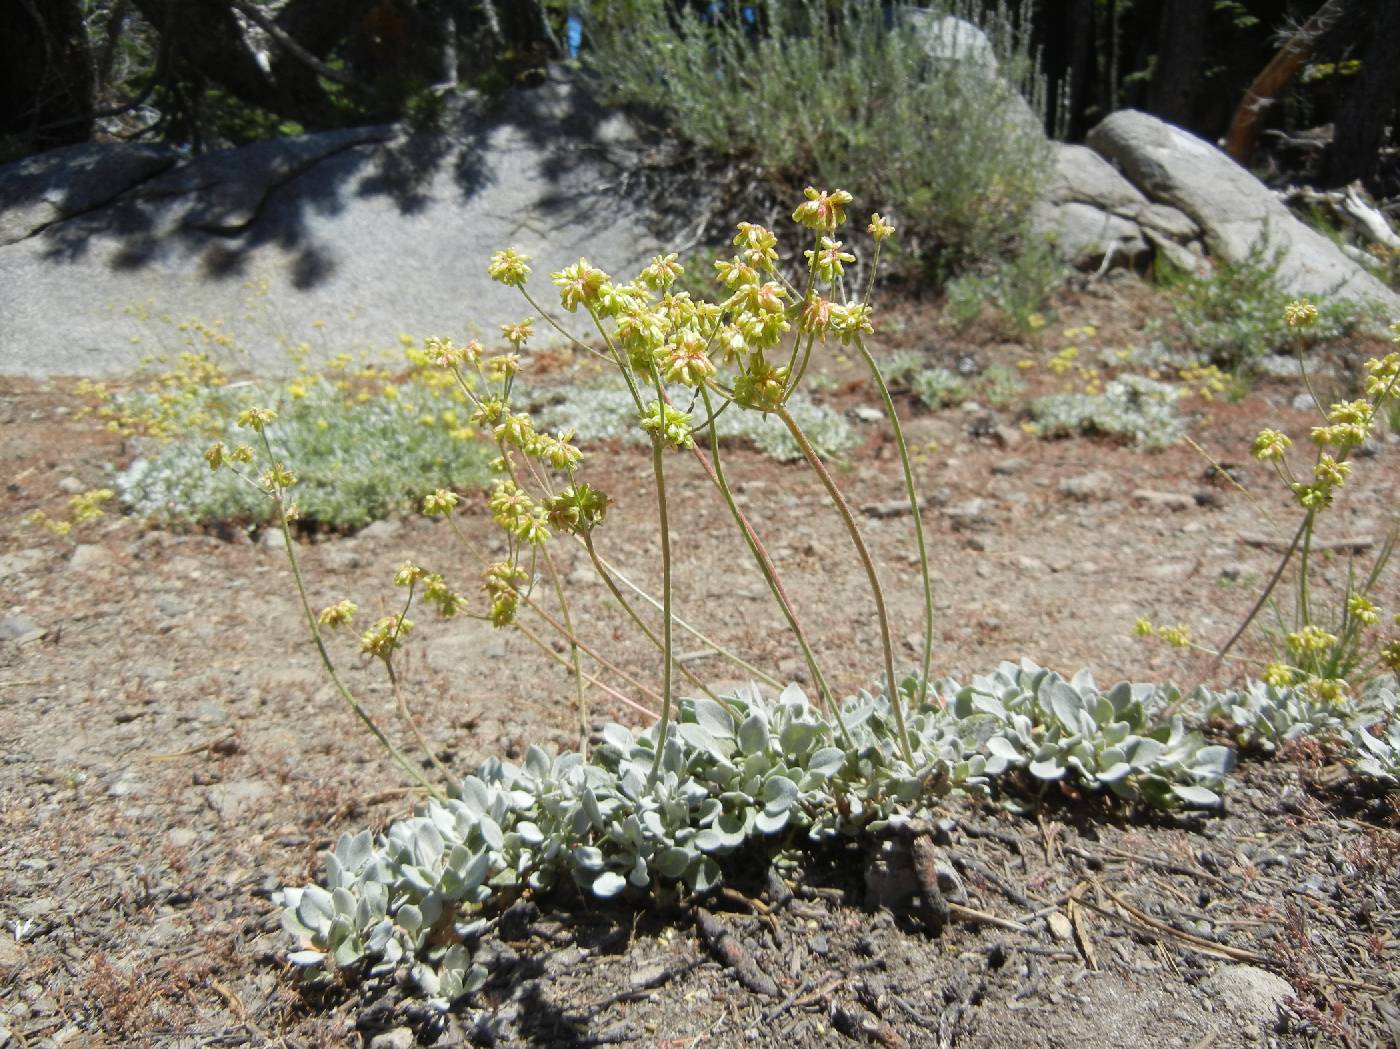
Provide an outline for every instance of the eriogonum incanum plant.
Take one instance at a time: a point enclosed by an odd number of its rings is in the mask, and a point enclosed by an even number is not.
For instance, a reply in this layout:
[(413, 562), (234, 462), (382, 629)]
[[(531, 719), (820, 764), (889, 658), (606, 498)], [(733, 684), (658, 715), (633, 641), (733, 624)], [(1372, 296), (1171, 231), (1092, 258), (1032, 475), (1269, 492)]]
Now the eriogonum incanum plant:
[[(678, 285), (685, 272), (676, 254), (658, 255), (631, 280), (618, 280), (583, 258), (548, 275), (564, 311), (588, 318), (596, 337), (586, 344), (565, 330), (529, 291), (530, 259), (516, 247), (497, 251), (486, 268), (496, 281), (519, 290), (531, 316), (502, 326), (505, 353), (440, 337), (426, 340), (424, 356), (461, 392), (475, 432), (495, 446), (487, 510), (506, 540), (504, 555), (486, 557), (457, 525), (458, 497), (447, 490), (431, 492), (422, 502), (423, 513), (444, 519), (483, 565), (479, 597), (427, 568), (405, 565), (395, 581), (408, 592), (398, 613), (381, 617), (359, 640), (362, 654), (383, 663), (399, 696), (394, 656), (413, 625), (407, 616), (417, 600), (445, 616), (464, 615), (518, 628), (551, 657), (565, 663), (573, 679), (581, 750), (586, 754), (590, 722), (586, 685), (659, 719), (660, 734), (652, 776), (659, 775), (680, 675), (694, 691), (709, 694), (703, 682), (674, 659), (676, 626), (712, 642), (676, 615), (672, 579), (673, 517), (668, 500), (667, 458), (678, 451), (698, 458), (723, 500), (806, 661), (819, 703), (846, 735), (836, 698), (760, 536), (733, 498), (715, 424), (723, 413), (759, 413), (779, 421), (821, 483), (850, 540), (852, 555), (868, 581), (881, 641), (882, 690), (889, 700), (895, 738), (906, 761), (913, 757), (903, 709), (927, 696), (932, 658), (932, 595), (921, 518), (913, 514), (923, 584), (924, 644), (916, 685), (900, 690), (883, 583), (851, 509), (790, 405), (814, 356), (833, 343), (858, 352), (882, 397), (902, 463), (907, 498), (917, 510), (918, 498), (908, 452), (891, 396), (863, 339), (874, 330), (871, 294), (881, 246), (896, 231), (888, 218), (874, 214), (865, 229), (873, 240), (868, 282), (860, 295), (848, 287), (846, 267), (855, 261), (857, 247), (839, 238), (852, 198), (846, 191), (808, 188), (792, 217), (812, 237), (801, 270), (785, 270), (776, 232), (753, 222), (738, 223), (731, 256), (714, 264), (725, 293), (717, 302), (695, 296)], [(610, 498), (579, 475), (584, 459), (571, 431), (546, 432), (514, 394), (537, 322), (549, 325), (610, 366), (632, 404), (634, 424), (651, 448), (660, 571), (659, 622), (626, 591), (636, 588), (596, 550), (594, 535), (604, 524)], [(553, 551), (561, 540), (580, 544), (625, 615), (660, 652), (659, 684), (643, 682), (614, 666), (578, 631)], [(271, 460), (254, 485), (279, 502), (286, 521), (295, 479), (284, 465)], [(341, 600), (318, 616), (307, 606), (307, 620), (324, 655), (321, 632), (349, 622), (349, 603)], [(273, 413), (250, 408), (241, 421), (265, 441)], [(568, 656), (560, 655), (535, 632), (543, 626), (564, 636)], [(720, 649), (755, 678), (775, 683), (769, 675)], [(220, 451), (209, 460), (217, 468), (231, 458)], [(417, 733), (401, 700), (400, 713)], [(623, 681), (607, 685), (598, 675)]]
[[(1297, 558), (1294, 602), (1291, 617), (1278, 612), (1279, 627), (1270, 634), (1276, 652), (1262, 674), (1269, 687), (1280, 689), (1296, 686), (1318, 703), (1335, 703), (1379, 673), (1400, 673), (1400, 637), (1386, 628), (1400, 626), (1400, 613), (1379, 606), (1380, 585), (1398, 538), (1394, 525), (1367, 569), (1349, 568), (1337, 608), (1326, 613), (1320, 608), (1313, 545), (1319, 517), (1332, 507), (1336, 495), (1353, 477), (1353, 455), (1375, 434), (1377, 422), (1400, 397), (1400, 351), (1365, 360), (1361, 396), (1323, 406), (1312, 385), (1300, 339), (1298, 353), (1300, 372), (1322, 421), (1310, 429), (1313, 457), (1307, 470), (1295, 470), (1294, 439), (1276, 427), (1261, 430), (1252, 444), (1252, 457), (1269, 466), (1302, 511), (1301, 520), (1281, 561), (1248, 615), (1216, 655), (1223, 660), (1267, 603), (1289, 564)], [(1301, 331), (1319, 322), (1319, 309), (1308, 301), (1296, 301), (1285, 307), (1284, 320), (1290, 328)], [(1139, 633), (1154, 633), (1176, 644), (1168, 630), (1149, 626)], [(1400, 325), (1395, 325), (1393, 342), (1400, 343)], [(1182, 627), (1180, 644), (1190, 644)]]
[[(856, 260), (852, 249), (837, 236), (853, 198), (847, 191), (807, 188), (792, 220), (811, 231), (812, 247), (804, 252), (805, 270), (795, 282), (783, 268), (775, 232), (757, 223), (739, 222), (732, 243), (734, 254), (715, 262), (716, 277), (728, 294), (718, 302), (697, 298), (676, 286), (684, 271), (675, 254), (656, 256), (632, 281), (619, 281), (583, 259), (549, 275), (564, 311), (588, 315), (598, 339), (594, 345), (577, 345), (613, 365), (634, 404), (637, 425), (651, 443), (662, 581), (660, 718), (664, 738), (673, 700), (671, 537), (665, 454), (685, 449), (703, 459), (803, 652), (825, 709), (836, 711), (830, 688), (761, 542), (732, 499), (715, 434), (715, 421), (725, 411), (751, 411), (774, 417), (783, 424), (822, 483), (851, 540), (853, 552), (869, 582), (881, 636), (885, 688), (895, 695), (894, 654), (882, 583), (850, 508), (788, 406), (812, 359), (828, 341), (857, 348), (880, 388), (904, 467), (907, 497), (917, 506), (912, 470), (893, 403), (863, 340), (873, 329), (870, 296), (881, 243), (895, 232), (891, 221), (873, 214), (866, 229), (874, 241), (871, 281), (858, 297), (846, 285), (846, 266)], [(573, 505), (560, 506), (544, 471), (517, 467), (537, 451), (525, 416), (511, 415), (508, 386), (493, 399), (482, 399), (481, 423), (491, 425), (502, 450), (498, 462), (506, 478), (492, 495), (493, 514), (510, 535), (527, 544), (545, 544), (550, 523), (563, 524), (587, 545), (600, 516)], [(528, 258), (516, 248), (497, 251), (487, 270), (495, 280), (519, 289), (532, 309), (553, 324), (527, 288)], [(926, 689), (931, 661), (932, 603), (922, 525), (916, 512), (914, 521), (923, 571), (926, 627), (920, 679)], [(545, 482), (536, 502), (522, 493), (525, 481)], [(900, 702), (894, 702), (898, 737), (907, 744)], [(571, 462), (566, 472), (566, 491), (578, 493)], [(524, 341), (514, 329), (506, 333), (517, 351)]]

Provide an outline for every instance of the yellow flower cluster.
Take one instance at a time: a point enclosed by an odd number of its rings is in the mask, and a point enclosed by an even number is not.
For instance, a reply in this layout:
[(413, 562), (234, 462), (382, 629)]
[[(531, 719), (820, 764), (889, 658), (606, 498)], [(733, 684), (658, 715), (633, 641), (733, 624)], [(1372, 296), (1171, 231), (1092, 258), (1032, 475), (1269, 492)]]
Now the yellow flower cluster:
[(322, 609), (317, 618), (319, 624), (332, 628), (336, 628), (349, 625), (358, 610), (358, 606), (349, 600), (342, 600), (334, 604)]
[(404, 617), (391, 615), (382, 617), (367, 631), (360, 637), (360, 651), (372, 657), (388, 661), (395, 650), (401, 646), (403, 638), (414, 629), (414, 622)]

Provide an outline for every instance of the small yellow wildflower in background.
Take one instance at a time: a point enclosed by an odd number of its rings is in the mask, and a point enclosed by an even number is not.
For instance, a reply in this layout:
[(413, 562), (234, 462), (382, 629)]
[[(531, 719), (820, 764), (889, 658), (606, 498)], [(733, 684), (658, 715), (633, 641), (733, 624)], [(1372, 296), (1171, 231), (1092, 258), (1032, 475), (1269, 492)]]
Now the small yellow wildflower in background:
[(1285, 321), (1290, 328), (1305, 328), (1311, 326), (1317, 321), (1319, 315), (1317, 306), (1306, 300), (1297, 300), (1285, 306), (1284, 315)]
[(1268, 685), (1278, 688), (1286, 687), (1292, 684), (1295, 679), (1295, 674), (1293, 669), (1285, 664), (1275, 662), (1268, 665), (1263, 675), (1263, 679)]
[(439, 516), (449, 514), (457, 504), (459, 500), (457, 494), (451, 491), (439, 488), (425, 497), (423, 503), (423, 514), (430, 516)]
[(882, 241), (895, 233), (896, 228), (877, 212), (872, 214), (866, 231), (878, 242)]
[(53, 519), (42, 511), (36, 511), (26, 516), (25, 520), (29, 523), (43, 526), (55, 535), (66, 536), (76, 527), (87, 522), (105, 516), (102, 504), (113, 498), (115, 493), (109, 489), (104, 488), (90, 490), (73, 496), (68, 502), (67, 515), (65, 519)]

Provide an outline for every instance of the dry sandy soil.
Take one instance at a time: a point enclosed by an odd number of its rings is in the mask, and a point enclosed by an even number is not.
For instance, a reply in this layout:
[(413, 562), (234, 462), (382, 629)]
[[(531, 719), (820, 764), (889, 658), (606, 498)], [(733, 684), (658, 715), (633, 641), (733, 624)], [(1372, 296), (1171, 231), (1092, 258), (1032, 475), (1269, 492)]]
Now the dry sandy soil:
[[(383, 827), (415, 801), (325, 683), (302, 626), (284, 554), (269, 542), (147, 529), (111, 518), (62, 541), (20, 521), (30, 509), (58, 510), (70, 492), (99, 483), (128, 450), (81, 419), (64, 384), (0, 383), (0, 470), (8, 486), (0, 558), (0, 1046), (639, 1045), (1130, 1046), (1400, 1045), (1400, 845), (1394, 800), (1361, 798), (1357, 783), (1336, 782), (1318, 748), (1243, 762), (1223, 815), (1153, 818), (1058, 794), (1016, 812), (991, 803), (951, 802), (939, 839), (971, 906), (1000, 922), (955, 922), (936, 935), (884, 880), (876, 842), (819, 852), (773, 881), (758, 854), (736, 858), (728, 893), (704, 902), (772, 987), (756, 991), (710, 950), (692, 905), (603, 907), (568, 893), (512, 906), (486, 942), (492, 981), (446, 1017), (428, 1013), (390, 984), (298, 990), (270, 894), (316, 876), (319, 852), (344, 831)], [(1186, 445), (1150, 455), (1098, 440), (1037, 441), (1021, 436), (1013, 411), (910, 410), (911, 440), (928, 451), (919, 467), (937, 582), (939, 670), (959, 677), (1025, 656), (1066, 672), (1089, 666), (1099, 679), (1197, 681), (1207, 661), (1130, 637), (1137, 616), (1190, 624), (1199, 637), (1220, 641), (1250, 604), (1278, 555), (1240, 538), (1270, 533), (1253, 505)], [(516, 755), (530, 742), (574, 747), (578, 720), (565, 673), (519, 636), (421, 615), (405, 669), (413, 714), (458, 773), (491, 754)], [(843, 688), (861, 687), (879, 665), (875, 627), (861, 578), (810, 474), (737, 450), (728, 467)], [(758, 580), (738, 570), (744, 552), (695, 463), (676, 457), (671, 473), (679, 523), (678, 609), (759, 664), (800, 680), (801, 667)], [(476, 568), (440, 524), (409, 517), (299, 545), (317, 604), (349, 595), (366, 609), (394, 600), (392, 569), (409, 555), (452, 577), (471, 578)], [(1245, 449), (1266, 420), (1307, 438), (1294, 384), (1268, 382), (1237, 403), (1191, 401), (1195, 435), (1284, 521), (1289, 511)], [(591, 479), (617, 500), (599, 545), (654, 586), (654, 526), (643, 454), (604, 447), (590, 458)], [(909, 517), (862, 517), (891, 590), (903, 658), (912, 663), (919, 605)], [(1393, 438), (1359, 468), (1368, 480), (1333, 514), (1329, 537), (1380, 536), (1400, 496), (1400, 446)], [(657, 673), (579, 557), (567, 566), (587, 637), (645, 683)], [(1132, 340), (1153, 306), (1142, 293), (1109, 285), (1062, 301), (1061, 324), (1097, 323), (1101, 344)], [(889, 344), (1012, 362), (1030, 352), (987, 331), (966, 338), (937, 333), (928, 310), (909, 306)], [(839, 475), (857, 506), (899, 498), (898, 460), (870, 425)], [(399, 732), (388, 685), (347, 647), (338, 653), (369, 708)], [(875, 403), (849, 365), (826, 364), (827, 400), (843, 409)], [(686, 648), (687, 667), (711, 681), (734, 681), (734, 671)], [(593, 692), (593, 717), (637, 718)], [(486, 536), (486, 517), (471, 509), (463, 527)]]

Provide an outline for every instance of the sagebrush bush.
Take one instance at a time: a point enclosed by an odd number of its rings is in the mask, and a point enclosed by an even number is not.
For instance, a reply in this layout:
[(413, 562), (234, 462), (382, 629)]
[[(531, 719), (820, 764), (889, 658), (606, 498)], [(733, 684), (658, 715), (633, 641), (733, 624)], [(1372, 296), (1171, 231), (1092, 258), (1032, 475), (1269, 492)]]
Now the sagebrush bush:
[[(861, 0), (799, 0), (752, 5), (758, 16), (751, 22), (735, 13), (710, 18), (684, 4), (679, 14), (667, 0), (612, 0), (590, 5), (590, 63), (607, 100), (650, 107), (668, 122), (676, 134), (707, 155), (748, 159), (775, 185), (791, 187), (809, 180), (844, 186), (881, 211), (898, 204), (905, 255), (919, 257), (946, 275), (970, 263), (998, 258), (1019, 242), (1045, 166), (1047, 146), (1033, 107), (1041, 95), (1024, 36), (1015, 27), (1027, 24), (1021, 6), (985, 5), (978, 20), (970, 3), (936, 2), (926, 8)], [(981, 23), (985, 39), (966, 24), (945, 20), (949, 15)]]

